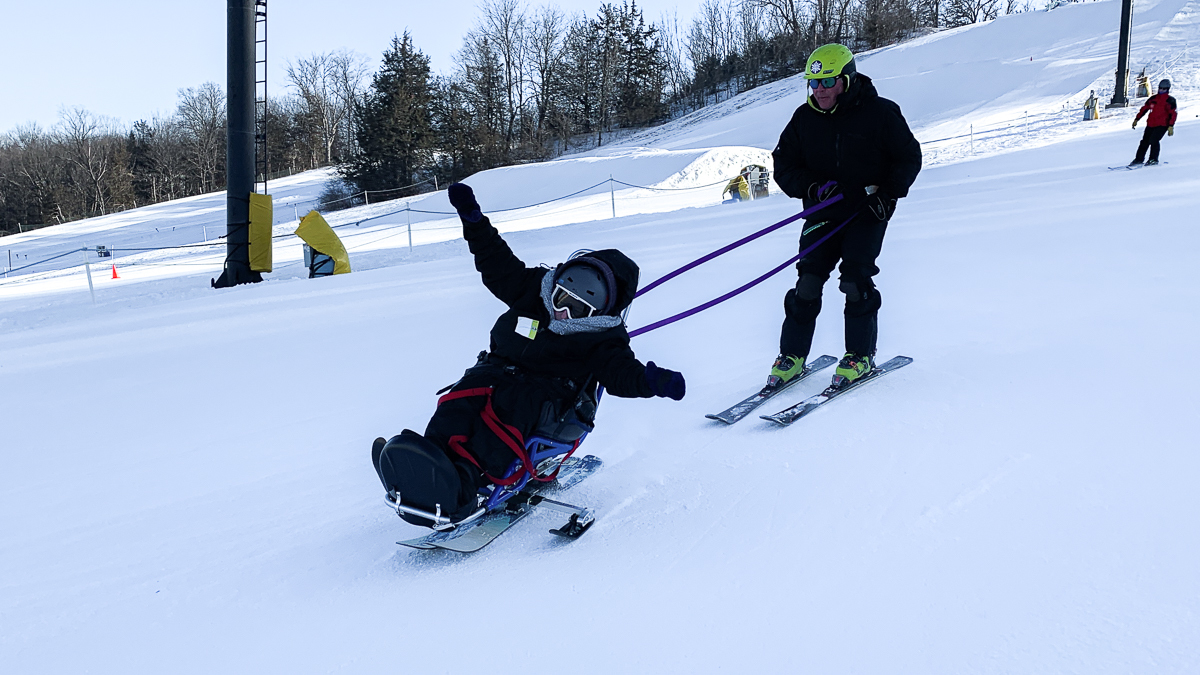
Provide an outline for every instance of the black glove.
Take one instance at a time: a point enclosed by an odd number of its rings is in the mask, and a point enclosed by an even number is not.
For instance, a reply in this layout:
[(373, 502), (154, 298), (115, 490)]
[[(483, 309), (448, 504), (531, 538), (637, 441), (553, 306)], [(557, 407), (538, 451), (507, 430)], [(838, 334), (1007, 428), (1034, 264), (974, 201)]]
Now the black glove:
[(684, 377), (681, 373), (658, 367), (651, 361), (645, 366), (645, 378), (654, 396), (670, 398), (677, 401), (684, 397), (686, 388)]
[(892, 197), (882, 190), (878, 190), (866, 198), (865, 207), (877, 220), (885, 222), (889, 221), (895, 210), (898, 199)]
[(814, 183), (810, 185), (807, 191), (807, 196), (814, 201), (820, 202), (825, 201), (839, 194), (843, 194), (841, 187), (835, 180), (821, 183)]
[(478, 222), (482, 217), (482, 212), (471, 187), (462, 183), (454, 183), (449, 186), (447, 191), (449, 200), (462, 219), (472, 223)]

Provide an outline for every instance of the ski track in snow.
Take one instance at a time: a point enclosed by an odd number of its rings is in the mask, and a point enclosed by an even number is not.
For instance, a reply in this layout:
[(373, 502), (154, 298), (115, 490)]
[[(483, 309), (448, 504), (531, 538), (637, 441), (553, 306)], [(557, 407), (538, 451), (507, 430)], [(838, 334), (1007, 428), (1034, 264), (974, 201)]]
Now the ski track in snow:
[[(1119, 2), (1102, 0), (947, 31), (864, 55), (859, 68), (900, 105), (924, 146), (926, 167), (893, 219), (881, 259), (881, 357), (909, 354), (916, 362), (780, 430), (753, 416), (727, 428), (704, 419), (760, 387), (776, 351), (782, 295), (795, 279), (790, 269), (733, 300), (633, 341), (639, 357), (686, 373), (689, 393), (683, 401), (603, 399), (596, 430), (580, 450), (604, 458), (604, 468), (561, 499), (597, 509), (599, 521), (580, 541), (562, 542), (546, 532), (561, 516), (535, 513), (478, 554), (401, 550), (393, 543), (419, 533), (387, 511), (366, 455), (372, 438), (424, 427), (440, 389), (472, 363), (502, 305), (483, 289), (451, 215), (444, 192), (330, 213), (350, 253), (354, 274), (307, 281), (294, 236), (276, 240), (275, 269), (262, 284), (213, 291), (225, 249), (130, 250), (210, 242), (225, 228), (222, 192), (2, 238), (15, 266), (67, 252), (63, 260), (0, 281), (0, 628), (0, 671), (16, 673), (411, 672), (634, 672), (1193, 673), (1200, 662), (1200, 577), (1195, 570), (1200, 511), (1192, 393), (1200, 240), (1194, 221), (1200, 185), (1200, 0), (1161, 0), (1136, 4), (1132, 70), (1172, 79), (1181, 117), (1162, 151), (1168, 165), (1125, 173), (1106, 170), (1131, 158), (1143, 129), (1129, 129), (1136, 106), (1081, 121), (1088, 92), (1110, 99)], [(577, 248), (619, 247), (642, 265), (642, 284), (802, 208), (785, 197), (720, 206), (720, 182), (746, 163), (763, 163), (804, 90), (798, 78), (763, 86), (612, 146), (551, 162), (485, 171), (467, 181), (525, 262), (554, 264)], [(628, 321), (636, 329), (733, 289), (795, 253), (795, 225), (728, 254), (637, 300)], [(320, 170), (273, 182), (277, 235), (289, 235), (332, 173)], [(841, 354), (840, 295), (831, 279), (813, 353)], [(821, 390), (828, 380), (818, 374), (762, 407), (771, 414)], [(91, 303), (79, 247), (117, 247), (115, 280), (108, 259), (90, 258), (96, 301)], [(596, 190), (540, 207), (520, 208), (601, 183)]]

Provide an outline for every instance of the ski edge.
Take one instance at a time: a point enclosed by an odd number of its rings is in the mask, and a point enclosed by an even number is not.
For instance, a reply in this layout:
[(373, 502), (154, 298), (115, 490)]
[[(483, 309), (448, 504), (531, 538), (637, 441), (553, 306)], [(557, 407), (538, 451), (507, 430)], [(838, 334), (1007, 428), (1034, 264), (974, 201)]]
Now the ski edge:
[[(772, 398), (788, 390), (810, 376), (837, 363), (838, 359), (830, 355), (822, 355), (806, 366), (803, 373), (756, 403), (753, 400), (761, 395), (761, 390), (719, 413), (705, 415), (706, 419), (717, 421), (727, 425), (731, 425), (747, 417), (756, 409)], [(739, 415), (733, 413), (744, 406), (748, 406), (746, 410)]]
[(899, 355), (878, 366), (865, 377), (853, 383), (849, 386), (831, 393), (827, 389), (801, 402), (770, 415), (761, 415), (759, 418), (772, 422), (781, 427), (787, 427), (826, 403), (867, 383), (910, 364), (915, 360), (911, 357)]

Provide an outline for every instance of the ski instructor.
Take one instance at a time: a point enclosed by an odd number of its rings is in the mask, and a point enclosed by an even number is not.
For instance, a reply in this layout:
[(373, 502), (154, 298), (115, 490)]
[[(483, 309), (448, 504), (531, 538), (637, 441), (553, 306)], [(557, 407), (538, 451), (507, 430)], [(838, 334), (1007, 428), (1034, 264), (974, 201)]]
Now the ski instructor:
[[(526, 266), (514, 253), (480, 209), (471, 187), (460, 183), (448, 187), (448, 197), (460, 217), (465, 238), (484, 286), (507, 307), (491, 327), (489, 348), (440, 401), (423, 435), (407, 430), (387, 441), (377, 438), (371, 454), (384, 488), (400, 495), (406, 505), (432, 512), (437, 507), (454, 521), (474, 511), (478, 490), (499, 482), (518, 455), (514, 453), (534, 431), (572, 419), (591, 427), (596, 401), (583, 398), (597, 381), (612, 395), (629, 398), (667, 397), (677, 401), (685, 396), (685, 380), (680, 373), (648, 363), (644, 365), (634, 356), (622, 314), (636, 294), (639, 271), (636, 263), (617, 249), (598, 250), (569, 260), (552, 269)], [(571, 441), (582, 435), (577, 429)], [(423, 458), (436, 456), (432, 464)]]
[(882, 299), (871, 278), (880, 271), (875, 263), (898, 199), (906, 196), (921, 167), (921, 151), (897, 104), (879, 96), (870, 78), (857, 72), (853, 53), (840, 43), (818, 47), (807, 60), (805, 75), (809, 95), (805, 104), (796, 109), (773, 152), (776, 183), (789, 197), (802, 199), (807, 208), (841, 193), (843, 199), (807, 218), (798, 246), (804, 251), (848, 218), (852, 219), (842, 229), (798, 262), (798, 282), (784, 297), (785, 316), (780, 339), (780, 353), (771, 369), (767, 386), (780, 386), (801, 373), (812, 343), (824, 285), (840, 259), (840, 289), (845, 295), (845, 355), (839, 362), (832, 383), (841, 387), (867, 374), (874, 366), (877, 336), (877, 316)]

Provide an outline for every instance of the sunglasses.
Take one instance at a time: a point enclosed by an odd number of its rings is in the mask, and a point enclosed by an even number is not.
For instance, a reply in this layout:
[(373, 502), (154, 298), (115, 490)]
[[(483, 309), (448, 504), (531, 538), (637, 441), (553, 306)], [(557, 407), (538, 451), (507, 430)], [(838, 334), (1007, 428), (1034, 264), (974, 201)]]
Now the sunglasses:
[(557, 283), (551, 299), (552, 308), (556, 311), (566, 311), (571, 318), (575, 319), (591, 317), (598, 309), (582, 298)]
[(838, 80), (838, 77), (827, 77), (829, 78), (813, 79), (808, 80), (809, 87), (815, 90), (819, 87), (823, 87), (827, 89), (833, 88), (836, 84)]

